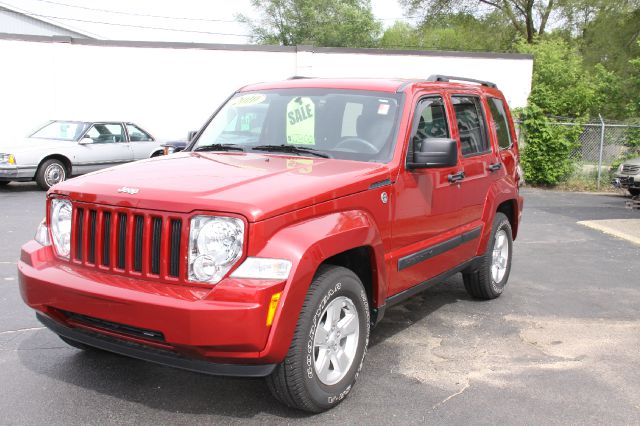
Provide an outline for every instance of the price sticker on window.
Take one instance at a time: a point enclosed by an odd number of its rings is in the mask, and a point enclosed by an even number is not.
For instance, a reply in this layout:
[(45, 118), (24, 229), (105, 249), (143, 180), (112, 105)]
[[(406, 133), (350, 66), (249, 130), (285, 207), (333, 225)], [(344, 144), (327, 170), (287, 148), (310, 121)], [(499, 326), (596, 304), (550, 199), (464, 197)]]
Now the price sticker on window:
[(315, 105), (311, 99), (307, 97), (297, 97), (290, 101), (287, 106), (286, 117), (287, 121), (286, 132), (286, 140), (288, 144), (301, 145), (315, 145)]

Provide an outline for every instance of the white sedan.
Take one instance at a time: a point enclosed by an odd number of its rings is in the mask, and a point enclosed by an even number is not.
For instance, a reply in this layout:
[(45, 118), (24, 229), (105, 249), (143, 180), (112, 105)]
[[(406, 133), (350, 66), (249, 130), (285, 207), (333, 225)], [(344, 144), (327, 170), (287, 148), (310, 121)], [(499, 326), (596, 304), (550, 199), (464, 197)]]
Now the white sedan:
[(52, 186), (72, 176), (78, 175), (120, 164), (161, 155), (163, 151), (161, 144), (147, 132), (133, 123), (124, 122), (51, 121), (19, 143), (7, 145), (0, 143), (0, 187), (12, 181), (30, 181), (35, 180), (42, 189), (47, 190)]

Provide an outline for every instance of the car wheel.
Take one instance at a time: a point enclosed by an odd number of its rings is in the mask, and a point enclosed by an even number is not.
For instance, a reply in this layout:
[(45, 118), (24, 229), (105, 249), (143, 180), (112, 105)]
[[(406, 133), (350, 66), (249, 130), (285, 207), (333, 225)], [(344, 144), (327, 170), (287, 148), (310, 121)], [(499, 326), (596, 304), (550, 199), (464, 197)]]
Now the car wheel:
[(286, 358), (267, 379), (268, 387), (278, 400), (291, 407), (311, 412), (321, 412), (329, 409), (340, 403), (349, 393), (357, 378), (362, 367), (368, 345), (370, 326), (370, 314), (367, 296), (361, 281), (351, 270), (342, 267), (326, 265), (320, 268), (310, 287), (301, 310), (294, 336)]
[(9, 181), (0, 181), (0, 187), (8, 186), (7, 185), (11, 182)]
[(44, 162), (40, 165), (36, 174), (36, 181), (42, 190), (47, 190), (56, 184), (66, 180), (67, 171), (63, 163), (55, 159), (51, 159)]
[(74, 340), (59, 335), (58, 337), (62, 340), (67, 344), (75, 348), (85, 351), (99, 351), (100, 349), (90, 346)]
[(635, 197), (640, 195), (640, 189), (638, 188), (628, 188), (628, 190), (631, 195), (631, 196)]
[(502, 293), (507, 283), (509, 277), (511, 266), (513, 242), (511, 225), (507, 217), (502, 213), (498, 212), (494, 220), (491, 234), (485, 254), (481, 257), (479, 267), (473, 271), (463, 273), (463, 280), (465, 288), (470, 295), (476, 298), (483, 299), (493, 299), (499, 297)]

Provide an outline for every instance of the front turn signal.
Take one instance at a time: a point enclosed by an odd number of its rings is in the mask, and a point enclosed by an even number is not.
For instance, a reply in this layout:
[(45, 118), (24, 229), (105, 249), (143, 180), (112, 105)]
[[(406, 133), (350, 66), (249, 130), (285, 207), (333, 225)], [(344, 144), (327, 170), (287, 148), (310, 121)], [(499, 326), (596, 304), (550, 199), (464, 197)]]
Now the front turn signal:
[(268, 311), (266, 323), (267, 327), (272, 325), (275, 314), (282, 292), (279, 292), (272, 295), (269, 306)]

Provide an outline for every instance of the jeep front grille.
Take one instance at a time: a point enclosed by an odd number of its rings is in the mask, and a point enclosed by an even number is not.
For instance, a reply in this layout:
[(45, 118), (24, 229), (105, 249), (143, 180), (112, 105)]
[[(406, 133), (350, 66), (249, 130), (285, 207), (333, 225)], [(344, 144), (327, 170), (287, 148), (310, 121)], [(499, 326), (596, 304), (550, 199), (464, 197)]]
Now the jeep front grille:
[(624, 164), (622, 168), (622, 173), (633, 175), (638, 174), (639, 171), (640, 173), (640, 165)]
[(131, 209), (114, 208), (80, 203), (76, 203), (73, 207), (71, 250), (73, 262), (126, 275), (163, 279), (171, 281), (184, 280), (184, 269), (181, 265), (186, 249), (184, 245), (186, 238), (183, 234), (182, 217), (172, 214)]

